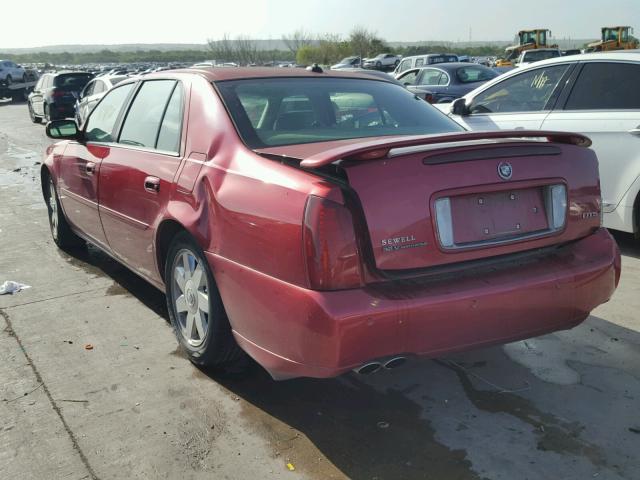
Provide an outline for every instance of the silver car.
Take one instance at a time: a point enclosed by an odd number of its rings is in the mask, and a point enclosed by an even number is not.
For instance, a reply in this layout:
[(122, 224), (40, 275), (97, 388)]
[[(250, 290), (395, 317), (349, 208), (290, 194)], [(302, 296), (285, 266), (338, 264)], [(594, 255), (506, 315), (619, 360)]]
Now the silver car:
[(94, 79), (87, 84), (80, 94), (75, 106), (75, 114), (77, 125), (82, 125), (101, 98), (115, 85), (129, 77), (125, 75), (117, 76), (104, 76)]

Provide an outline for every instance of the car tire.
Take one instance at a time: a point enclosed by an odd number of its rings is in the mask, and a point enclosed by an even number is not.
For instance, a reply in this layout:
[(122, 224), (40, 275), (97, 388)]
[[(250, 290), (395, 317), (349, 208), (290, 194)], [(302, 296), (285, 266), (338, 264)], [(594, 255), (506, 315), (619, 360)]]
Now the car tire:
[(200, 366), (212, 368), (226, 368), (237, 365), (239, 360), (244, 357), (244, 353), (237, 344), (232, 334), (230, 324), (211, 270), (203, 251), (188, 233), (182, 231), (173, 240), (169, 248), (165, 266), (166, 299), (171, 323), (178, 342), (192, 363)]
[(10, 86), (12, 83), (12, 79), (11, 75), (7, 75), (5, 79), (5, 82), (6, 86)]
[(31, 104), (31, 102), (28, 102), (28, 106), (29, 114), (30, 118), (33, 123), (39, 124), (42, 122), (42, 118), (35, 115), (35, 113)]
[(48, 104), (45, 103), (43, 106), (43, 111), (45, 124), (52, 120), (50, 117), (49, 107)]
[(45, 175), (47, 184), (44, 190), (45, 201), (47, 206), (50, 228), (53, 239), (57, 246), (63, 249), (68, 249), (80, 247), (86, 245), (84, 241), (72, 231), (61, 208), (53, 179), (50, 175)]
[(379, 61), (376, 62), (376, 67), (377, 69), (381, 69), (382, 65), (383, 64)]
[(25, 72), (22, 77), (22, 83), (27, 83), (27, 75)]

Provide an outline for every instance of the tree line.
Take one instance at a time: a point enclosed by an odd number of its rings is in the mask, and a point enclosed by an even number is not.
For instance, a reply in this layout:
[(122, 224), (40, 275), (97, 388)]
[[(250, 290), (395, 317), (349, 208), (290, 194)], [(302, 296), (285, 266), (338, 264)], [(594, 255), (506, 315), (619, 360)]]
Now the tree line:
[(432, 53), (455, 53), (472, 56), (482, 56), (501, 55), (504, 51), (501, 47), (491, 46), (466, 47), (461, 48), (446, 44), (438, 45), (434, 44), (398, 47), (392, 47), (374, 32), (363, 27), (356, 27), (345, 37), (330, 33), (314, 35), (302, 29), (283, 36), (281, 40), (286, 49), (273, 49), (267, 50), (260, 48), (258, 42), (245, 35), (234, 37), (225, 34), (221, 38), (208, 40), (208, 49), (163, 51), (158, 50), (116, 51), (105, 49), (95, 52), (63, 52), (59, 53), (39, 52), (15, 54), (0, 53), (0, 58), (14, 61), (18, 63), (30, 63), (62, 65), (105, 63), (186, 63), (213, 60), (221, 62), (233, 62), (242, 65), (254, 64), (259, 65), (278, 61), (295, 62), (302, 65), (317, 63), (324, 65), (332, 64), (347, 56), (358, 56), (364, 58), (383, 53), (393, 53), (404, 56)]

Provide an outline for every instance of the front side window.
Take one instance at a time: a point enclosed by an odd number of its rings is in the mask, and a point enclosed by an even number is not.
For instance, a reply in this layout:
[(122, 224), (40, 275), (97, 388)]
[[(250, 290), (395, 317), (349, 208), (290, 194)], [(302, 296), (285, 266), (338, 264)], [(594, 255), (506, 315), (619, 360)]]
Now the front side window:
[(127, 98), (135, 83), (130, 83), (114, 89), (107, 93), (93, 110), (86, 124), (85, 137), (87, 141), (104, 142), (114, 142), (113, 131), (119, 114), (122, 109)]
[(289, 78), (249, 79), (217, 82), (216, 85), (238, 129), (240, 135), (249, 147), (256, 148), (378, 136), (427, 134), (462, 131), (460, 126), (402, 87), (388, 82), (360, 79), (329, 78)]
[(399, 81), (406, 85), (413, 85), (415, 82), (419, 71), (415, 70), (413, 71), (408, 72), (397, 79), (399, 80)]
[(424, 59), (422, 58), (420, 58), (416, 60), (415, 65), (416, 67), (420, 67), (424, 65)]
[(141, 147), (155, 148), (160, 125), (171, 94), (176, 84), (175, 80), (156, 80), (144, 82), (133, 101), (125, 119), (118, 142), (124, 144)]
[(469, 108), (471, 113), (533, 112), (547, 110), (547, 104), (563, 76), (568, 69), (570, 65), (556, 65), (548, 67), (531, 70), (509, 77), (479, 94), (473, 99)]
[(627, 109), (640, 110), (640, 65), (620, 63), (606, 63), (589, 63), (585, 64), (573, 88), (565, 106), (565, 110), (606, 110)]

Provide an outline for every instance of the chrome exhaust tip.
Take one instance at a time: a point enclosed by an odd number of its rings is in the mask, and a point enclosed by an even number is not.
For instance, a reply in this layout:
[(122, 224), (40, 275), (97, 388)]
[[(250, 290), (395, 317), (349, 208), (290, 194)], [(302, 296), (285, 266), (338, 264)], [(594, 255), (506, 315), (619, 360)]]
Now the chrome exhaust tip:
[(382, 368), (382, 363), (375, 361), (369, 362), (364, 364), (357, 368), (353, 369), (354, 372), (361, 375), (369, 375), (374, 373), (378, 371)]
[(385, 362), (384, 361), (383, 367), (388, 370), (391, 370), (399, 367), (405, 364), (407, 360), (407, 358), (403, 356), (398, 356), (390, 359)]

